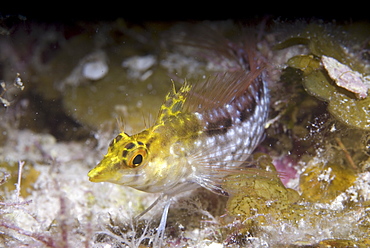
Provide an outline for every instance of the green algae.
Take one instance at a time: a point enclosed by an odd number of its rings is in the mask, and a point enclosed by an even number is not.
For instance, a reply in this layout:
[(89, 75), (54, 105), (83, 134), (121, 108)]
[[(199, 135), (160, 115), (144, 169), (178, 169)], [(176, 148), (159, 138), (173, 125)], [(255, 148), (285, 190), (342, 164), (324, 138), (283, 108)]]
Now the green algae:
[(103, 123), (109, 121), (114, 122), (118, 119), (122, 119), (124, 125), (128, 125), (132, 127), (144, 127), (144, 123), (146, 118), (151, 115), (155, 117), (164, 98), (165, 93), (171, 86), (170, 81), (163, 70), (156, 70), (150, 79), (150, 88), (148, 88), (149, 80), (140, 81), (136, 82), (132, 80), (127, 79), (127, 74), (122, 68), (110, 66), (110, 71), (107, 76), (91, 85), (81, 85), (77, 87), (71, 87), (66, 89), (66, 94), (64, 98), (64, 106), (71, 115), (80, 122), (92, 127), (98, 128)]
[[(228, 226), (228, 231), (224, 232), (227, 244), (247, 245), (245, 237), (258, 237), (265, 235), (270, 235), (278, 239), (274, 244), (279, 246), (298, 247), (306, 245), (312, 245), (319, 247), (326, 247), (334, 244), (338, 247), (357, 246), (361, 247), (369, 244), (368, 236), (369, 232), (368, 203), (360, 199), (351, 199), (349, 195), (346, 201), (354, 201), (350, 204), (343, 202), (347, 207), (335, 207), (337, 197), (353, 186), (358, 175), (356, 171), (351, 168), (336, 164), (321, 164), (312, 162), (301, 175), (300, 182), (300, 188), (301, 196), (297, 191), (285, 187), (278, 178), (273, 176), (275, 172), (270, 157), (256, 153), (257, 163), (262, 171), (254, 171), (255, 175), (238, 175), (228, 177), (224, 186), (232, 193), (226, 205), (227, 215), (222, 218), (224, 225)], [(326, 239), (324, 234), (310, 237), (309, 233), (315, 233), (318, 229), (332, 233), (332, 239)], [(350, 222), (357, 227), (349, 230), (342, 227)], [(302, 235), (293, 239), (294, 233), (303, 231), (307, 236)], [(290, 240), (284, 240), (284, 236), (293, 238)], [(274, 172), (265, 175), (266, 170)], [(278, 238), (273, 235), (282, 236)]]
[(312, 22), (301, 29), (297, 29), (295, 33), (291, 35), (291, 37), (287, 38), (275, 45), (274, 49), (283, 49), (299, 45), (307, 47), (312, 55), (319, 58), (324, 55), (336, 59), (342, 63), (350, 66), (354, 70), (364, 73), (368, 72), (368, 68), (361, 59), (361, 56), (355, 56), (349, 53), (349, 49), (355, 50), (357, 45), (366, 42), (370, 36), (369, 27), (360, 23), (346, 26), (344, 25), (323, 24)]
[(298, 55), (291, 58), (287, 61), (287, 65), (293, 68), (294, 68), (302, 70), (304, 76), (310, 75), (311, 73), (319, 68), (320, 68), (320, 62), (317, 58), (312, 55)]
[(370, 241), (368, 238), (364, 238), (364, 240), (360, 241), (349, 240), (343, 239), (329, 239), (321, 241), (317, 245), (317, 247), (321, 248), (334, 247), (338, 248), (353, 247), (366, 247), (370, 246)]
[(354, 127), (360, 128), (366, 130), (370, 130), (370, 97), (363, 99), (359, 100), (351, 98), (343, 94), (336, 92), (332, 96), (330, 103), (328, 107), (329, 112), (333, 114), (333, 116), (342, 121), (349, 126)]
[(267, 224), (265, 218), (271, 215), (277, 217), (283, 213), (281, 212), (289, 212), (293, 203), (297, 202), (301, 198), (295, 190), (285, 187), (281, 181), (269, 156), (262, 154), (255, 154), (254, 158), (257, 162), (257, 164), (260, 169), (251, 174), (246, 174), (242, 173), (238, 175), (233, 175), (226, 178), (224, 187), (230, 195), (226, 207), (228, 215), (239, 218), (245, 225), (245, 222), (258, 222), (258, 224)]
[(329, 203), (335, 199), (338, 195), (342, 193), (351, 186), (352, 186), (356, 179), (356, 174), (352, 168), (348, 167), (344, 167), (336, 164), (330, 163), (324, 164), (325, 163), (312, 164), (303, 171), (300, 177), (300, 189), (302, 192), (302, 196), (305, 200), (313, 202)]
[(312, 95), (323, 101), (328, 102), (328, 111), (337, 119), (349, 126), (366, 130), (370, 130), (369, 119), (370, 119), (369, 102), (368, 98), (362, 99), (357, 99), (353, 92), (349, 89), (347, 89), (337, 86), (334, 79), (329, 76), (327, 69), (323, 67), (321, 59), (324, 56), (335, 59), (345, 66), (349, 66), (354, 72), (359, 72), (359, 75), (365, 75), (369, 73), (368, 68), (364, 62), (360, 58), (353, 55), (347, 51), (351, 49), (349, 39), (350, 34), (344, 35), (343, 33), (330, 31), (325, 25), (311, 24), (296, 36), (291, 37), (277, 45), (276, 48), (280, 49), (296, 45), (303, 45), (308, 47), (310, 54), (294, 56), (287, 61), (288, 66), (302, 71), (302, 83), (307, 92)]
[(370, 130), (369, 119), (370, 121), (369, 99), (368, 97), (363, 99), (357, 99), (352, 92), (348, 92), (343, 89), (338, 87), (334, 85), (332, 80), (328, 76), (326, 72), (322, 70), (317, 70), (312, 72), (305, 76), (303, 84), (306, 90), (312, 95), (316, 97), (321, 100), (328, 102), (328, 110), (335, 118), (344, 123), (350, 127), (354, 127), (359, 128), (365, 130)]

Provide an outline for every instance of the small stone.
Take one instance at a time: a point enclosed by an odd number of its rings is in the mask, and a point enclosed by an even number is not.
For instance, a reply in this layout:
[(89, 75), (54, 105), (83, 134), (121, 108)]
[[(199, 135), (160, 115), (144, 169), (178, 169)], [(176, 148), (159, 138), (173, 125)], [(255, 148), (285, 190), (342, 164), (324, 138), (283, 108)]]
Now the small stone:
[(155, 57), (151, 55), (146, 55), (148, 56), (135, 56), (126, 60), (122, 63), (122, 66), (125, 67), (132, 69), (130, 70), (145, 71), (147, 70), (154, 65), (156, 61)]
[(84, 77), (91, 80), (98, 80), (102, 78), (107, 74), (109, 69), (107, 64), (103, 61), (99, 60), (97, 61), (88, 62), (83, 66), (83, 70), (82, 72)]
[(326, 56), (322, 56), (321, 60), (324, 67), (327, 71), (331, 79), (333, 79), (337, 85), (346, 89), (351, 92), (355, 93), (358, 98), (367, 98), (367, 93), (369, 86), (369, 82), (358, 72), (353, 70), (348, 66), (339, 62), (335, 59), (331, 57)]

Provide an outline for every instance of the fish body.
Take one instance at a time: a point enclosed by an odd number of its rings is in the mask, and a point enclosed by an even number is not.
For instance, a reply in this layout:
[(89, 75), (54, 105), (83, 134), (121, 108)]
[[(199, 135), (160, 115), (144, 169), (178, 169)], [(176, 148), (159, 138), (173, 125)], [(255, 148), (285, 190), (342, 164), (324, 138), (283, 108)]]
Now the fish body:
[[(269, 100), (266, 85), (260, 73), (252, 78), (247, 72), (219, 75), (202, 86), (203, 90), (212, 86), (217, 90), (217, 85), (211, 84), (223, 84), (218, 90), (228, 90), (236, 93), (236, 95), (223, 91), (212, 98), (207, 96), (215, 92), (199, 96), (192, 91), (194, 87), (186, 83), (176, 92), (175, 87), (168, 93), (159, 113), (156, 123), (151, 127), (131, 136), (123, 132), (113, 139), (104, 158), (88, 175), (91, 182), (109, 182), (132, 187), (139, 190), (153, 193), (160, 192), (171, 195), (200, 186), (216, 191), (220, 180), (228, 169), (232, 169), (243, 163), (249, 156), (261, 139), (264, 129), (264, 124), (267, 118)], [(225, 100), (218, 97), (226, 97), (230, 99)]]
[(269, 99), (267, 85), (263, 77), (263, 68), (259, 66), (253, 54), (246, 54), (246, 50), (230, 48), (232, 54), (238, 54), (236, 59), (239, 69), (213, 76), (201, 83), (194, 85), (185, 82), (177, 92), (174, 85), (167, 95), (154, 125), (134, 135), (129, 135), (123, 132), (113, 139), (109, 146), (107, 153), (99, 164), (87, 174), (91, 182), (108, 182), (128, 186), (143, 191), (153, 193), (161, 192), (167, 195), (172, 195), (201, 186), (222, 194), (222, 179), (241, 165), (249, 156), (260, 141), (264, 131), (264, 125), (268, 116)]
[(262, 138), (266, 121), (268, 117), (269, 95), (260, 60), (256, 57), (250, 44), (239, 46), (222, 39), (214, 39), (212, 34), (201, 47), (212, 50), (222, 57), (229, 60), (231, 67), (227, 68), (226, 72), (217, 74), (200, 83), (192, 85), (185, 81), (177, 92), (174, 83), (159, 111), (158, 117), (152, 126), (134, 135), (128, 135), (123, 131), (114, 138), (109, 145), (107, 153), (98, 165), (87, 174), (91, 182), (109, 182), (134, 188), (149, 193), (161, 193), (158, 199), (144, 211), (135, 218), (140, 218), (161, 201), (165, 201), (159, 226), (156, 230), (156, 235), (152, 242), (154, 247), (162, 247), (168, 213), (173, 195), (202, 186), (218, 194), (232, 195), (234, 189), (227, 184), (227, 180), (238, 180), (238, 177), (228, 177), (237, 173), (257, 174), (255, 170), (241, 166), (249, 157)]

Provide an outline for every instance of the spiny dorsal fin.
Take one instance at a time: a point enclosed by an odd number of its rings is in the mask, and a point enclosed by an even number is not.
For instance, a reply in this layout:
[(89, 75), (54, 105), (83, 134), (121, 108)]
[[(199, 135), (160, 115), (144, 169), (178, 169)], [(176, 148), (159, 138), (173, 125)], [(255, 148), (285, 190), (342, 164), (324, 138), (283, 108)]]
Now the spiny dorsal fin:
[(219, 107), (225, 106), (225, 104), (231, 103), (234, 99), (239, 97), (247, 91), (251, 84), (258, 84), (257, 77), (259, 77), (263, 69), (264, 68), (258, 68), (253, 71), (247, 72), (241, 70), (237, 71), (222, 73), (209, 77), (206, 81), (200, 82), (194, 85), (194, 86), (188, 95), (188, 99), (184, 106), (184, 111), (189, 112), (202, 112)]
[(168, 118), (173, 117), (179, 114), (183, 108), (183, 106), (187, 98), (188, 94), (192, 87), (192, 86), (185, 81), (183, 85), (181, 87), (177, 93), (176, 90), (174, 82), (172, 80), (172, 88), (168, 94), (166, 96), (165, 100), (160, 109), (159, 116), (158, 114), (157, 124), (162, 123), (168, 119)]

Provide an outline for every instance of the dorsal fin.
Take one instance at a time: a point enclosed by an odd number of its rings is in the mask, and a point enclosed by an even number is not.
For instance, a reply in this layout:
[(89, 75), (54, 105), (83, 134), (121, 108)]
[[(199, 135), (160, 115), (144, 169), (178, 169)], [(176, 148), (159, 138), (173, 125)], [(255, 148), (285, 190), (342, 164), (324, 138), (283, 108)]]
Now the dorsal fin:
[(192, 86), (185, 81), (181, 87), (176, 93), (176, 90), (174, 82), (172, 80), (172, 88), (168, 94), (166, 95), (165, 100), (160, 109), (157, 120), (157, 124), (159, 124), (165, 122), (168, 118), (173, 117), (177, 115), (182, 111), (184, 104), (187, 99), (188, 94), (192, 87)]
[(187, 100), (184, 106), (184, 111), (189, 113), (206, 111), (224, 106), (242, 95), (250, 89), (251, 84), (260, 85), (259, 79), (265, 67), (265, 64), (257, 53), (257, 42), (256, 31), (251, 28), (238, 26), (229, 33), (232, 39), (225, 38), (223, 34), (224, 30), (215, 28), (205, 24), (194, 27), (190, 27), (181, 35), (174, 38), (175, 43), (181, 45), (190, 47), (194, 49), (194, 56), (199, 57), (203, 57), (215, 66), (216, 71), (223, 71), (210, 76), (205, 81), (196, 82), (190, 92)]
[(232, 102), (236, 98), (237, 98), (246, 92), (251, 84), (259, 83), (255, 81), (262, 72), (263, 68), (259, 68), (249, 72), (242, 71), (242, 70), (217, 74), (208, 78), (206, 81), (195, 84), (191, 91), (188, 94), (188, 98), (184, 106), (184, 111), (193, 113), (194, 112), (201, 112), (220, 107)]

